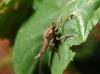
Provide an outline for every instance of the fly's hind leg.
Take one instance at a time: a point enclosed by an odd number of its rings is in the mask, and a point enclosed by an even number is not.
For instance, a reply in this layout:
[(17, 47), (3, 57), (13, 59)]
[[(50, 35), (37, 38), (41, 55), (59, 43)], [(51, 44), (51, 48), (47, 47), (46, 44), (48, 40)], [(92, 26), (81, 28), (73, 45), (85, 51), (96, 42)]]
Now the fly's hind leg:
[(60, 60), (60, 55), (58, 49), (58, 44), (61, 42), (58, 40), (55, 39), (57, 38), (53, 38), (50, 43), (49, 48), (50, 46), (50, 50), (52, 53), (52, 57), (54, 54), (55, 51), (58, 55)]
[(60, 54), (58, 49), (56, 48), (55, 47), (55, 52), (56, 52), (59, 58), (60, 61)]

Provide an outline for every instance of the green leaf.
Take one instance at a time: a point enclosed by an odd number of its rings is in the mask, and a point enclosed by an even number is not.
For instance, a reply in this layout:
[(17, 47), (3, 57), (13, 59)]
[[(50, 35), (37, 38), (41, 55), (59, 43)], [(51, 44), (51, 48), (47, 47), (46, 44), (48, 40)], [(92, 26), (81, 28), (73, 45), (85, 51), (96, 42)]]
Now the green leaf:
[[(61, 26), (59, 29), (59, 34), (60, 32), (62, 36), (68, 35), (72, 35), (73, 36), (69, 38), (64, 41), (62, 40), (61, 44), (59, 44), (59, 48), (58, 51), (60, 56), (60, 60), (58, 54), (55, 52), (52, 59), (52, 63), (50, 67), (51, 69), (51, 73), (54, 74), (62, 74), (63, 72), (71, 61), (72, 61), (75, 54), (75, 53), (70, 50), (70, 47), (73, 45), (78, 45), (83, 42), (86, 41), (88, 35), (90, 31), (100, 20), (100, 14), (98, 10), (98, 9), (100, 6), (100, 0), (62, 0), (42, 0), (41, 5), (39, 4), (37, 4), (37, 9), (36, 13), (32, 15), (30, 19), (25, 23), (23, 25), (19, 31), (16, 39), (14, 47), (13, 56), (14, 66), (16, 74), (33, 74), (31, 73), (35, 70), (38, 61), (33, 61), (34, 57), (37, 55), (42, 43), (42, 39), (43, 33), (47, 28), (49, 24), (50, 25), (54, 22), (60, 22)], [(41, 62), (44, 63), (47, 59), (43, 59), (44, 62)], [(50, 61), (51, 60), (48, 60), (48, 65)], [(48, 54), (49, 56), (49, 51)]]

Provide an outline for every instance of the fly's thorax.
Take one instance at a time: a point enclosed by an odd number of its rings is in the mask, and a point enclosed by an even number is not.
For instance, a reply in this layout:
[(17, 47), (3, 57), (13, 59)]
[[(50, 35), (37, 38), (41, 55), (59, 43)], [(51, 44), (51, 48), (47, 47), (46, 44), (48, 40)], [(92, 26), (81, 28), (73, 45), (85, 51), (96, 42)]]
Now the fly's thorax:
[(44, 34), (44, 38), (48, 39), (49, 40), (50, 40), (54, 37), (55, 33), (55, 26), (52, 26), (52, 25), (48, 27)]

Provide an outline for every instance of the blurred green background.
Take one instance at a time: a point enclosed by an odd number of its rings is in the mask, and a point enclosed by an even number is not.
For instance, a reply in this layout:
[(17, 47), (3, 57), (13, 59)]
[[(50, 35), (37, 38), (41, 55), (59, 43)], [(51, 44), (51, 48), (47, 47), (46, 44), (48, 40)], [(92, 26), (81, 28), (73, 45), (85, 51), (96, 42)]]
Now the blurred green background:
[[(22, 1), (18, 0), (12, 0), (11, 3), (9, 3), (6, 5), (7, 4), (3, 3), (3, 0), (0, 0), (1, 5), (0, 10), (0, 74), (15, 74), (12, 66), (13, 65), (12, 60), (12, 51), (13, 46), (16, 36), (17, 32), (21, 26), (23, 22), (25, 22), (33, 13), (34, 15), (35, 10), (35, 6), (33, 10), (32, 6), (33, 0), (28, 0), (30, 1), (28, 4), (26, 0), (25, 0), (23, 4), (23, 0)], [(72, 46), (71, 49), (72, 51), (77, 52), (77, 53), (74, 58), (74, 60), (73, 60), (65, 71), (64, 74), (100, 74), (100, 26), (99, 22), (95, 28), (93, 28), (93, 29), (90, 33), (88, 39), (84, 42), (77, 46)], [(42, 0), (40, 0), (41, 3)], [(10, 6), (8, 7), (7, 5), (8, 5)]]

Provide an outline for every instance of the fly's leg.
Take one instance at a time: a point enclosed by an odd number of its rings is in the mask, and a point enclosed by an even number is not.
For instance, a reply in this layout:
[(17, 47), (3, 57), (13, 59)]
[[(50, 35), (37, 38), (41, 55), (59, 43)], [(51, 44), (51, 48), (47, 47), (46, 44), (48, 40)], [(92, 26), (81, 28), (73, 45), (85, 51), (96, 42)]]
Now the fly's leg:
[(57, 37), (56, 39), (60, 41), (60, 40), (64, 39), (64, 40), (74, 36), (70, 35), (71, 36), (66, 35), (64, 36), (62, 36), (59, 38)]
[(66, 35), (64, 36), (59, 37), (61, 38), (56, 37), (56, 41), (57, 45), (55, 45), (55, 49), (57, 50), (55, 50), (59, 57), (60, 60), (60, 54), (58, 50), (58, 45), (61, 41), (63, 38), (64, 40), (70, 37), (73, 37), (71, 36)]
[(64, 40), (70, 37), (73, 37), (71, 36), (66, 35), (64, 36), (59, 37), (61, 38), (57, 37), (53, 40), (51, 40), (50, 44), (52, 48), (51, 49), (53, 48), (52, 52), (52, 56), (53, 55), (55, 51), (58, 55), (60, 61), (60, 54), (58, 50), (59, 44), (63, 38)]

